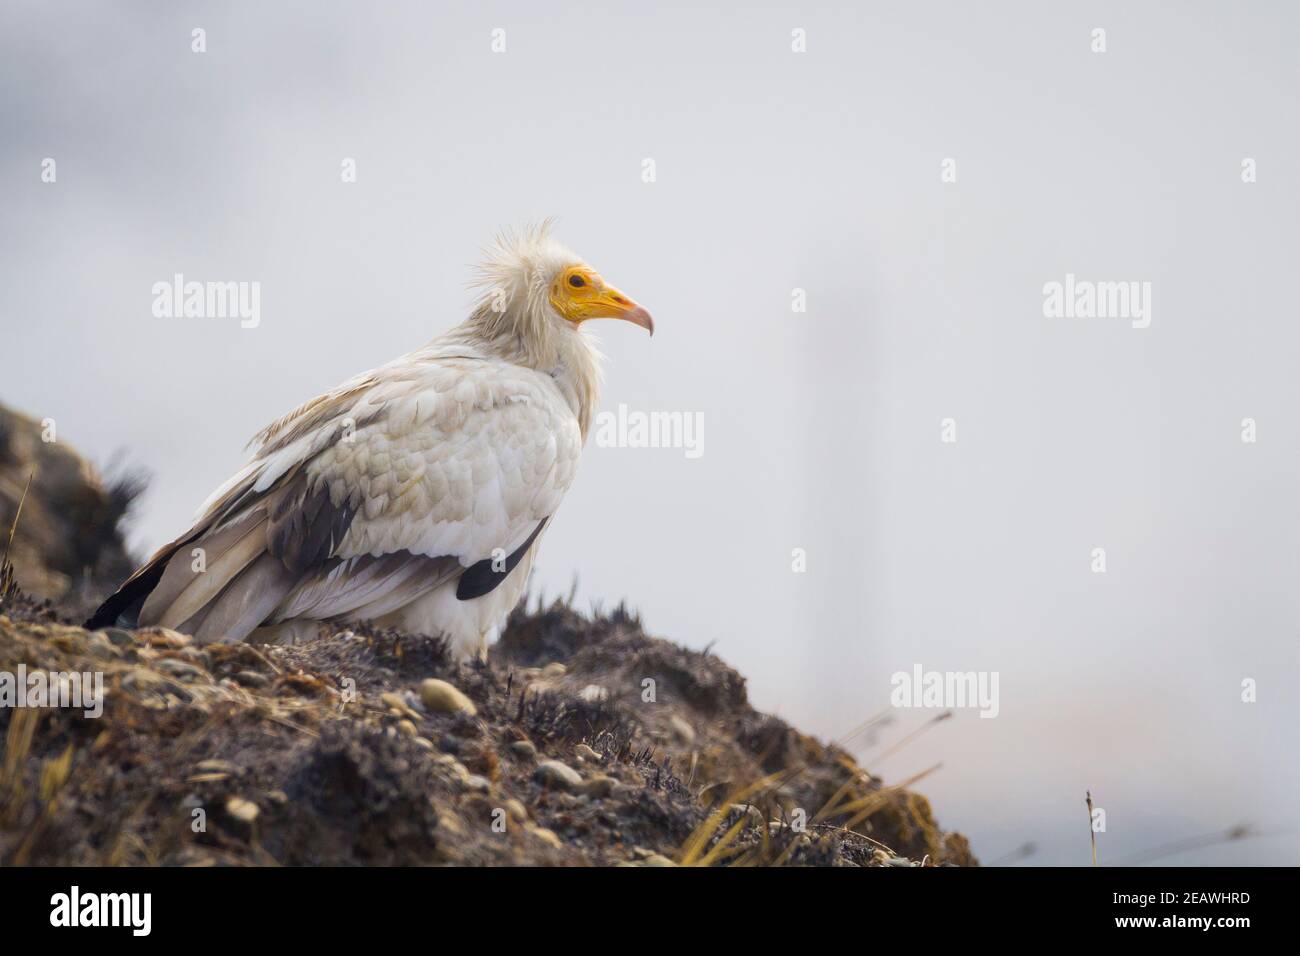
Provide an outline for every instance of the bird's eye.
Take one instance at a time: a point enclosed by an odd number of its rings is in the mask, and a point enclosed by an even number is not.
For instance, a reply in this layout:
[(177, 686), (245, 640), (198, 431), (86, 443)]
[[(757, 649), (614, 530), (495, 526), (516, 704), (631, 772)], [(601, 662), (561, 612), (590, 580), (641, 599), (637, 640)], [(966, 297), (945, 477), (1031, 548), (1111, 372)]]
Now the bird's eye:
[(571, 275), (568, 281), (570, 285), (576, 288), (583, 287), (585, 284), (585, 280), (579, 275)]

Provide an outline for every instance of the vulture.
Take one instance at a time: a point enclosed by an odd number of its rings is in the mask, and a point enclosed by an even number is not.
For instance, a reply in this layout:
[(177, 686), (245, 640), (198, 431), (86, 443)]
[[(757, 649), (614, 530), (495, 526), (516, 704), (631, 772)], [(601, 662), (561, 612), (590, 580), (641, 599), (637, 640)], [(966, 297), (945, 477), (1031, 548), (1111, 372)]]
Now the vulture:
[(467, 319), (430, 343), (379, 368), (351, 378), (272, 423), (253, 438), (251, 460), (210, 496), (190, 528), (151, 557), (89, 618), (87, 628), (162, 626), (185, 632), (200, 642), (247, 640), (288, 644), (317, 634), (321, 623), (358, 620), (444, 638), (457, 659), (482, 655), (523, 593), (544, 530), (571, 485), (597, 400), (601, 357), (584, 325), (595, 318), (621, 318), (654, 333), (650, 314), (551, 236), (549, 224), (501, 234), (487, 252), (476, 284), (482, 293)]

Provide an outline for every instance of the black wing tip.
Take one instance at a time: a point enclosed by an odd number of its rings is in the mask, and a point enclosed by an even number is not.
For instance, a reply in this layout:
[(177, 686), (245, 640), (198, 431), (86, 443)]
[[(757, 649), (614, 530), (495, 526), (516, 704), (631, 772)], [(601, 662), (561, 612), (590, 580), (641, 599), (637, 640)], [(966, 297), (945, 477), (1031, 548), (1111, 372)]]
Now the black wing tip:
[(507, 557), (503, 569), (499, 571), (493, 568), (493, 559), (489, 558), (480, 560), (464, 571), (457, 584), (456, 596), (459, 601), (466, 601), (481, 597), (491, 592), (505, 580), (522, 559), (547, 523), (549, 517), (541, 520), (538, 525), (520, 547)]
[[(82, 625), (84, 629), (92, 631), (108, 627), (119, 626), (123, 620), (124, 612), (128, 610), (129, 597), (119, 590), (102, 603), (99, 607)], [(126, 626), (134, 627), (136, 623), (132, 622)]]

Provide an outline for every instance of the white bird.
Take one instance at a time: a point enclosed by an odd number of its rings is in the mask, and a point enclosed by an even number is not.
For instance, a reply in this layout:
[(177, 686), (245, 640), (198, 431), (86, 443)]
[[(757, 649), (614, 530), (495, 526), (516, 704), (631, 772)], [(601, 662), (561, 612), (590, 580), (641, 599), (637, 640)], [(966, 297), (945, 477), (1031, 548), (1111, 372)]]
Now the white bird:
[(315, 633), (323, 621), (363, 620), (445, 638), (458, 658), (482, 654), (522, 594), (544, 529), (571, 485), (597, 397), (601, 357), (583, 326), (590, 318), (619, 317), (654, 332), (650, 314), (554, 239), (546, 225), (503, 236), (490, 248), (478, 281), (483, 293), (469, 318), (428, 345), (350, 380), (299, 407), (255, 436), (253, 459), (212, 495), (189, 530), (159, 551), (98, 609), (87, 627), (165, 625), (201, 640), (295, 640)]

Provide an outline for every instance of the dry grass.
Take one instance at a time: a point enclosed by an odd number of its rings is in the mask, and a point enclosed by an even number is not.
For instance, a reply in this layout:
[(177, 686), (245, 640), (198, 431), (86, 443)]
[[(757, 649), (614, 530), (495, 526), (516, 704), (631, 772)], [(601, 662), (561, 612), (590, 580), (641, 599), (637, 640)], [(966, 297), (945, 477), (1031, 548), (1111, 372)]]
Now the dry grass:
[(8, 536), (3, 557), (0, 561), (0, 607), (3, 607), (17, 597), (19, 593), (10, 556), (20, 517), (35, 474), (34, 468), (29, 476), (18, 503)]
[[(907, 793), (907, 789), (941, 768), (937, 764), (894, 785), (882, 787), (846, 755), (838, 760), (848, 774), (846, 781), (807, 822), (806, 827), (796, 828), (781, 811), (778, 819), (773, 819), (777, 792), (801, 774), (803, 768), (793, 768), (774, 773), (729, 794), (693, 831), (680, 850), (676, 861), (683, 866), (785, 866), (801, 845), (800, 836), (808, 830), (824, 831), (868, 846), (891, 861), (902, 860), (893, 848), (858, 829)], [(762, 811), (763, 823), (755, 825), (747, 811), (750, 806)], [(719, 834), (724, 822), (741, 807), (740, 818)], [(741, 838), (751, 826), (756, 831), (745, 843)]]
[(928, 730), (941, 723), (953, 717), (953, 711), (945, 711), (929, 720), (920, 727), (914, 730), (884, 751), (873, 758), (873, 762), (878, 762), (899, 752)]
[(1093, 822), (1094, 810), (1090, 790), (1086, 792), (1086, 804), (1088, 811), (1092, 857), (1092, 867), (1098, 866), (1098, 859), (1096, 835), (1096, 829)]

